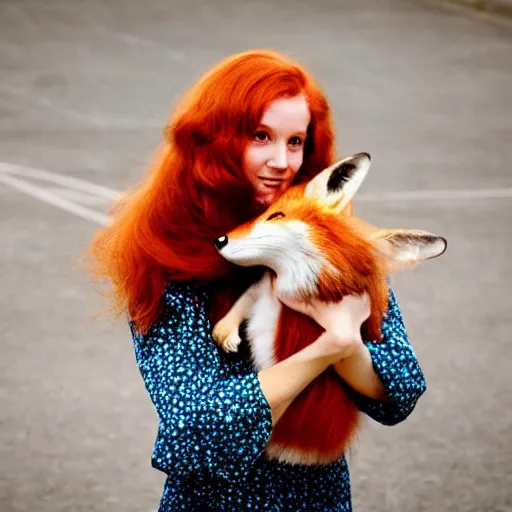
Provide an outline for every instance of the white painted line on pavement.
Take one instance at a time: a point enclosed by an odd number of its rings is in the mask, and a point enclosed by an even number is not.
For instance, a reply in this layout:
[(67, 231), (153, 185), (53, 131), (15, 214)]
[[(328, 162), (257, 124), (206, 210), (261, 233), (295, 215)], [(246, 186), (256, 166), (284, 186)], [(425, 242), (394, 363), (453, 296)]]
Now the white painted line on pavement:
[(446, 190), (403, 191), (401, 192), (390, 192), (362, 194), (355, 197), (355, 201), (379, 202), (394, 201), (423, 201), (446, 200), (455, 200), (460, 199), (464, 200), (479, 199), (487, 199), (512, 198), (512, 187), (504, 187), (506, 188), (490, 189)]
[(13, 174), (22, 177), (27, 177), (41, 180), (77, 190), (88, 192), (94, 195), (103, 197), (110, 200), (116, 200), (120, 194), (119, 191), (103, 186), (99, 185), (77, 178), (47, 171), (4, 162), (0, 162), (0, 173), (4, 173)]
[[(483, 199), (512, 198), (512, 187), (505, 187), (492, 189), (440, 190), (406, 191), (396, 192), (369, 193), (356, 196), (356, 200), (370, 202), (432, 200)], [(81, 179), (47, 171), (5, 162), (0, 162), (0, 172), (39, 179), (74, 189), (92, 193), (113, 200), (117, 199), (122, 192)]]
[(105, 215), (62, 198), (51, 192), (31, 183), (26, 182), (17, 178), (0, 173), (0, 182), (10, 187), (18, 190), (49, 204), (55, 206), (88, 220), (104, 225), (109, 224), (109, 217)]
[(112, 199), (69, 188), (56, 186), (50, 187), (45, 186), (44, 189), (52, 193), (69, 201), (86, 206), (97, 206), (104, 207), (109, 205), (112, 203)]

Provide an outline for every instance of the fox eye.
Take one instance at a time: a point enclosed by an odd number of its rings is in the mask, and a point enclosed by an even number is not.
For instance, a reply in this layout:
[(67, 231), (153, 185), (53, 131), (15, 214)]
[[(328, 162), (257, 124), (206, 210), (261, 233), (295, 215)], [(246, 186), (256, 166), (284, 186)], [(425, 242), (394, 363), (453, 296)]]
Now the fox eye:
[(281, 218), (285, 217), (285, 214), (282, 212), (275, 212), (273, 213), (265, 220), (269, 221), (273, 220), (277, 218)]

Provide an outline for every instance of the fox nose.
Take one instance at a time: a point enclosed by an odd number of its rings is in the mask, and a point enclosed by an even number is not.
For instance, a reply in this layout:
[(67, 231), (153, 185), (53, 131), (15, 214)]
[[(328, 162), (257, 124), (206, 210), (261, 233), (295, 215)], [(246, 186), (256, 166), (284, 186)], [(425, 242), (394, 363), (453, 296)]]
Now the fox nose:
[(225, 235), (220, 237), (215, 241), (215, 245), (218, 251), (219, 250), (220, 250), (228, 244), (228, 237)]

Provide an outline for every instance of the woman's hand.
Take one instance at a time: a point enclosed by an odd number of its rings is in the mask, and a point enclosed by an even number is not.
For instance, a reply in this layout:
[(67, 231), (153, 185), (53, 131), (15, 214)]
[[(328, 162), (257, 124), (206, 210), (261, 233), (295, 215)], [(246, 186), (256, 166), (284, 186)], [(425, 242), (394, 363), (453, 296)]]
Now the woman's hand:
[(313, 300), (306, 302), (285, 297), (278, 295), (278, 299), (288, 307), (310, 317), (327, 331), (317, 341), (325, 351), (325, 355), (332, 356), (337, 360), (347, 358), (363, 345), (360, 330), (362, 323), (370, 316), (370, 303), (367, 294), (359, 295), (347, 295), (340, 301), (336, 303), (330, 303), (317, 300)]

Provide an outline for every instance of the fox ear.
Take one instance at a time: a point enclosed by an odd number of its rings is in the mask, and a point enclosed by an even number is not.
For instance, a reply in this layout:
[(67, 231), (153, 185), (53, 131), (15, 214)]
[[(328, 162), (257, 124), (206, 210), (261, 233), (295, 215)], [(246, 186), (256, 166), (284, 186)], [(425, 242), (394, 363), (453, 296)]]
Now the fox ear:
[(415, 265), (421, 261), (438, 257), (444, 253), (447, 247), (447, 242), (444, 238), (425, 231), (409, 230), (380, 230), (372, 236), (373, 242), (384, 255), (386, 259), (389, 271), (399, 270), (406, 267)]
[(314, 198), (318, 199), (321, 203), (335, 210), (336, 213), (341, 213), (353, 197), (364, 180), (370, 167), (371, 160), (369, 153), (359, 153), (338, 162), (325, 169), (308, 183), (305, 190), (305, 197)]

